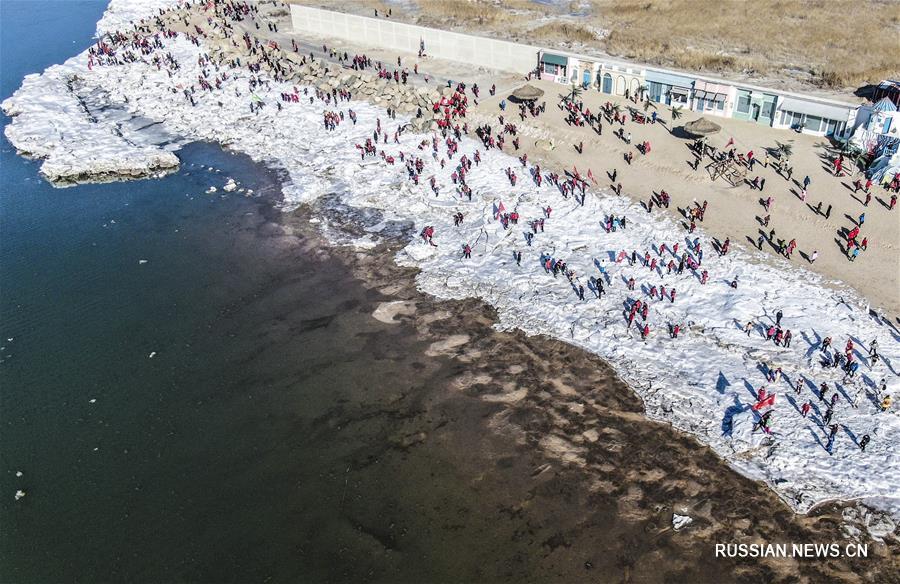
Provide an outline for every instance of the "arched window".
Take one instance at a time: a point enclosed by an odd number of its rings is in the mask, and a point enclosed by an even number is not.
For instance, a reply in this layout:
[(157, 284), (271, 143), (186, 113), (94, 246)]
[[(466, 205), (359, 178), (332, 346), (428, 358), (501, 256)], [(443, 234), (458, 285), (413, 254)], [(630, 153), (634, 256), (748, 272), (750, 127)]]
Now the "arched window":
[(616, 80), (616, 95), (624, 95), (626, 88), (626, 79), (622, 76), (618, 76)]
[(604, 93), (611, 94), (613, 90), (613, 85), (612, 76), (608, 73), (603, 74), (603, 81), (602, 90)]

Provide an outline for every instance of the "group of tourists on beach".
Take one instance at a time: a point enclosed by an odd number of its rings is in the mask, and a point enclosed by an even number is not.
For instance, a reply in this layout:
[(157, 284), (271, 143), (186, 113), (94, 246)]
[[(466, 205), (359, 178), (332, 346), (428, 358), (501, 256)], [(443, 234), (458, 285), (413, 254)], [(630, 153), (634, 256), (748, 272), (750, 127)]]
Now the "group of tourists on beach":
[[(247, 32), (237, 38), (236, 25), (249, 18), (255, 21), (256, 5), (235, 0), (214, 0), (205, 7), (208, 28), (192, 25), (175, 6), (135, 26), (133, 31), (104, 35), (90, 51), (88, 66), (114, 66), (141, 60), (174, 74), (182, 66), (165, 48), (165, 40), (184, 35), (197, 45), (212, 30), (219, 30), (237, 48), (239, 37), (245, 50), (244, 62), (239, 56), (200, 54), (201, 72), (194, 84), (183, 88), (184, 97), (195, 106), (197, 93), (221, 91), (238, 69), (248, 79), (250, 108), (257, 116), (267, 102), (253, 97), (253, 90), (291, 79), (296, 62), (282, 58), (278, 44)], [(517, 126), (499, 113), (496, 126), (481, 124), (472, 129), (466, 121), (470, 99), (477, 101), (478, 86), (447, 81), (450, 91), (432, 104), (432, 115), (437, 114), (437, 131), (411, 148), (401, 146), (400, 138), (408, 131), (402, 122), (388, 130), (380, 119), (362, 121), (375, 124), (370, 138), (357, 145), (362, 159), (379, 158), (388, 166), (399, 160), (411, 185), (419, 186), (430, 163), (451, 169), (451, 186), (445, 192), (435, 175), (426, 177), (433, 197), (443, 197), (458, 204), (475, 204), (469, 176), (479, 168), (483, 151), (497, 150), (509, 154), (519, 150)], [(673, 304), (685, 278), (695, 278), (702, 286), (708, 283), (711, 270), (718, 269), (715, 258), (705, 266), (702, 236), (694, 236), (698, 222), (703, 222), (709, 202), (696, 203), (684, 211), (686, 239), (643, 250), (617, 250), (613, 264), (596, 263), (601, 275), (587, 279), (587, 288), (601, 301), (614, 281), (608, 269), (619, 269), (626, 286), (626, 300), (621, 313), (621, 324), (629, 333), (639, 316), (638, 335), (647, 342), (653, 335), (648, 318), (657, 303)], [(348, 117), (356, 125), (357, 113), (347, 108), (354, 96), (346, 89), (325, 90), (294, 87), (280, 92), (277, 110), (305, 101), (323, 103), (322, 128), (335, 132)], [(559, 174), (546, 171), (522, 153), (518, 161), (536, 186), (551, 185), (562, 200), (583, 206), (590, 189), (598, 185), (590, 169), (585, 177), (574, 167)], [(595, 113), (576, 100), (566, 99), (558, 106), (567, 125), (590, 128), (602, 135), (603, 124), (618, 126), (624, 140), (627, 117), (609, 102)], [(364, 55), (350, 55), (322, 47), (322, 51), (355, 70), (374, 68), (380, 77), (404, 84), (419, 73), (417, 64), (411, 74), (397, 58), (397, 70)], [(439, 234), (433, 225), (426, 225), (419, 234), (424, 244), (437, 247), (439, 238), (459, 238), (460, 261), (477, 261), (477, 242), (466, 240), (462, 211), (452, 211), (457, 234)], [(566, 261), (541, 250), (532, 257), (552, 279), (563, 275), (579, 301), (586, 302), (585, 283)], [(783, 328), (780, 310), (772, 323), (746, 324), (748, 337), (758, 327), (764, 339), (783, 349), (790, 349), (793, 331)], [(545, 205), (540, 215), (520, 217), (529, 228), (522, 241), (529, 248), (553, 227), (551, 204)], [(768, 433), (773, 432), (774, 387), (760, 387), (753, 409), (758, 415), (757, 427)], [(829, 355), (830, 338), (820, 346), (829, 363), (845, 368), (844, 382), (852, 381), (861, 364), (851, 339), (844, 354)], [(861, 232), (866, 219), (864, 212), (846, 233), (847, 253), (852, 260), (870, 243)], [(768, 167), (768, 153), (760, 163), (752, 150), (738, 155), (734, 148), (721, 152), (702, 150), (714, 160), (724, 157), (738, 160), (752, 170), (756, 164)], [(519, 209), (508, 209), (492, 195), (493, 218), (505, 231), (520, 221)], [(599, 228), (609, 235), (634, 224), (623, 215), (607, 214)], [(820, 425), (829, 427), (829, 453), (837, 433), (832, 422), (839, 394), (833, 393)], [(663, 328), (674, 343), (693, 327), (690, 322), (667, 322)], [(545, 106), (530, 101), (520, 105), (520, 123), (545, 113)], [(649, 213), (655, 207), (669, 208), (670, 194), (662, 188), (644, 205)], [(874, 395), (882, 412), (890, 408), (891, 399), (884, 382)], [(878, 365), (877, 342), (871, 341), (866, 365), (872, 370)], [(721, 257), (729, 253), (731, 241), (707, 243)], [(511, 187), (516, 187), (518, 176), (511, 166), (494, 171), (503, 173)], [(789, 258), (798, 245), (795, 237), (778, 247)], [(614, 168), (610, 173), (613, 191), (621, 195), (622, 187)], [(774, 367), (767, 383), (778, 386), (782, 369)], [(464, 153), (468, 135), (474, 135), (476, 148)], [(652, 150), (649, 141), (641, 141), (639, 151), (648, 156)], [(771, 196), (764, 201), (765, 211), (771, 214), (775, 199)], [(763, 191), (766, 179), (752, 180), (753, 188)], [(844, 172), (843, 158), (835, 162), (835, 175)], [(871, 438), (864, 433), (858, 447), (864, 450)], [(517, 249), (513, 254), (517, 265), (522, 266), (522, 251)], [(737, 288), (738, 279), (723, 273), (732, 288)], [(807, 176), (802, 183), (802, 192), (807, 193), (811, 182)], [(857, 408), (860, 387), (855, 397), (847, 406)], [(300, 59), (301, 65), (316, 58), (311, 54)], [(767, 239), (772, 244), (776, 237), (773, 229)], [(803, 417), (814, 406), (804, 404)], [(859, 187), (868, 192), (872, 187), (871, 182)], [(633, 294), (638, 283), (644, 295)], [(825, 391), (820, 388), (818, 398), (823, 402)], [(896, 193), (891, 199), (890, 210), (896, 204)], [(391, 124), (396, 115), (384, 117)]]

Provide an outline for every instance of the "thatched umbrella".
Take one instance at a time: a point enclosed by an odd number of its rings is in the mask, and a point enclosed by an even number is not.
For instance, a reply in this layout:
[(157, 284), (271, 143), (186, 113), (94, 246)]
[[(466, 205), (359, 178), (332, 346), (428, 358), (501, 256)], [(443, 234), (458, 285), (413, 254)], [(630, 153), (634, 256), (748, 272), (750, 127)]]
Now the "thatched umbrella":
[(529, 84), (527, 84), (516, 89), (511, 93), (511, 97), (521, 101), (532, 101), (538, 99), (544, 94), (544, 91)]
[(705, 137), (716, 133), (721, 130), (721, 126), (702, 117), (684, 125), (684, 130), (689, 133), (698, 136)]

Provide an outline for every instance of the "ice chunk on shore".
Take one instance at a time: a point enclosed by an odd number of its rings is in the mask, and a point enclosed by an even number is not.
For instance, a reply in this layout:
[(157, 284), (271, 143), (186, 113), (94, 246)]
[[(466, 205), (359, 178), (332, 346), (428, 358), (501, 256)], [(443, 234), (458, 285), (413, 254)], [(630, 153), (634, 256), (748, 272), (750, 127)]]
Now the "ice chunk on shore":
[(152, 144), (144, 144), (122, 137), (113, 121), (92, 120), (69, 83), (85, 70), (83, 54), (68, 60), (65, 64), (52, 66), (40, 74), (26, 75), (21, 87), (0, 106), (13, 121), (5, 128), (5, 135), (20, 153), (44, 160), (39, 171), (52, 183), (61, 186), (82, 182), (147, 177), (160, 171), (175, 169), (179, 163), (177, 156)]
[(673, 525), (673, 528), (677, 531), (687, 526), (693, 522), (693, 520), (690, 516), (684, 515), (680, 515), (674, 512), (672, 521)]

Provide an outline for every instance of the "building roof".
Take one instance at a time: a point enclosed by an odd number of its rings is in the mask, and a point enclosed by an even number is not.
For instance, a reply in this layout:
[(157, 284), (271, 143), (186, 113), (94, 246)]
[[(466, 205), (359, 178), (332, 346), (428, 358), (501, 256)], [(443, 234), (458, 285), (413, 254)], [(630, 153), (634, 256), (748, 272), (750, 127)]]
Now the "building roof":
[(898, 111), (898, 107), (887, 97), (885, 97), (880, 100), (873, 106), (873, 110), (883, 112), (894, 112)]
[(546, 52), (541, 51), (540, 61), (544, 63), (548, 63), (557, 65), (562, 66), (567, 66), (568, 62), (567, 57)]
[(784, 111), (788, 111), (829, 119), (840, 120), (838, 121), (846, 120), (848, 115), (848, 109), (840, 105), (835, 105), (817, 102), (806, 99), (799, 99), (791, 97), (783, 97), (779, 101), (778, 109)]

